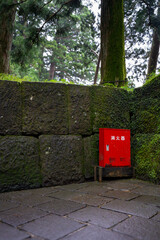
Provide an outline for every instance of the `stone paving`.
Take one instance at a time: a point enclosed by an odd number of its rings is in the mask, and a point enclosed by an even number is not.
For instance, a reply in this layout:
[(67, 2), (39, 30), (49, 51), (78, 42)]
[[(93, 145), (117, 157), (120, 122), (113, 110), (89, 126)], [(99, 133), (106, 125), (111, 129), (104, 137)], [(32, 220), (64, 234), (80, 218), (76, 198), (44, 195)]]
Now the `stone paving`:
[(65, 240), (149, 240), (160, 240), (160, 186), (155, 185), (150, 183), (134, 179), (123, 179), (121, 180), (103, 181), (102, 183), (96, 182), (89, 182), (73, 184), (61, 186), (19, 191), (4, 193), (0, 193), (0, 240), (56, 240), (60, 239)]

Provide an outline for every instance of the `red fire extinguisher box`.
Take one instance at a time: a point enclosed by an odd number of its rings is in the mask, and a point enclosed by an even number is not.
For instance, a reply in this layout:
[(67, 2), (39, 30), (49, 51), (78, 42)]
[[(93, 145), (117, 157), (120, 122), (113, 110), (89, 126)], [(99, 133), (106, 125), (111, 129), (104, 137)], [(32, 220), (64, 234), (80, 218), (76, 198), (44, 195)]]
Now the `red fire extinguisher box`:
[(109, 166), (114, 167), (129, 167), (131, 166), (130, 147), (130, 130), (126, 129), (114, 129), (104, 128), (100, 128), (99, 131), (99, 166), (101, 167), (105, 167)]

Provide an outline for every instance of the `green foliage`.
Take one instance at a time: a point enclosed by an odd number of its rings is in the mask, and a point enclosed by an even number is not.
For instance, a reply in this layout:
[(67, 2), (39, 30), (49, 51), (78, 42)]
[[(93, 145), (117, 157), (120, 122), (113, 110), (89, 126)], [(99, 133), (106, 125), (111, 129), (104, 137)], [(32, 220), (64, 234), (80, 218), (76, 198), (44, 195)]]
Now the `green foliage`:
[[(17, 75), (21, 78), (28, 76), (34, 80), (35, 81), (49, 79), (53, 78), (60, 82), (62, 78), (67, 80), (66, 81), (72, 81), (77, 83), (82, 82), (86, 83), (86, 80), (93, 80), (96, 67), (97, 57), (94, 52), (96, 51), (97, 47), (95, 40), (96, 32), (93, 26), (94, 26), (95, 17), (87, 7), (80, 5), (80, 1), (78, 0), (73, 1), (72, 4), (64, 6), (59, 14), (55, 14), (54, 18), (50, 18), (51, 13), (55, 13), (62, 5), (65, 1), (58, 0), (53, 3), (51, 2), (45, 5), (43, 0), (37, 2), (29, 0), (18, 6), (15, 24), (15, 28), (11, 53), (11, 73)], [(50, 68), (54, 64), (54, 71)], [(47, 20), (47, 24), (43, 24), (41, 24)], [(50, 77), (50, 71), (52, 70), (52, 74)], [(41, 28), (42, 32), (38, 32)]]
[(156, 134), (139, 134), (134, 136), (132, 143), (133, 163), (135, 167), (136, 171), (136, 176), (144, 180), (149, 180), (158, 183), (160, 183), (160, 157), (159, 159), (160, 153), (160, 135)]
[(22, 78), (18, 76), (11, 74), (0, 74), (0, 80), (1, 80), (16, 81), (21, 83), (23, 81), (37, 82), (40, 80), (37, 78), (38, 77), (34, 75), (34, 71), (33, 74), (31, 70), (30, 75), (26, 76), (25, 76)]
[(125, 18), (125, 33), (126, 55), (126, 59), (132, 63), (127, 64), (127, 71), (135, 80), (139, 79), (143, 80), (146, 79), (146, 73), (149, 55), (151, 49), (152, 37), (152, 33), (155, 28), (160, 32), (160, 24), (156, 24), (159, 22), (159, 18), (156, 14), (158, 8), (159, 0), (147, 0), (143, 1), (129, 0), (124, 0)]
[[(35, 77), (33, 72), (33, 75), (31, 71), (31, 75), (25, 76), (23, 77), (25, 78), (21, 78), (15, 75), (9, 74), (0, 74), (0, 80), (15, 81), (20, 83), (24, 81), (33, 82), (38, 82), (41, 80), (37, 79), (36, 75)], [(54, 79), (50, 80), (46, 79), (46, 80), (40, 82), (46, 82), (51, 83), (49, 82), (56, 83), (72, 84), (74, 84), (74, 82), (65, 80), (65, 79), (56, 80)]]
[(24, 80), (14, 75), (4, 74), (0, 74), (0, 80), (5, 80), (12, 81), (16, 81), (21, 83), (21, 82)]
[(160, 76), (160, 72), (159, 74), (153, 73), (149, 76), (149, 77), (144, 84), (145, 85), (149, 84), (157, 78), (159, 78)]

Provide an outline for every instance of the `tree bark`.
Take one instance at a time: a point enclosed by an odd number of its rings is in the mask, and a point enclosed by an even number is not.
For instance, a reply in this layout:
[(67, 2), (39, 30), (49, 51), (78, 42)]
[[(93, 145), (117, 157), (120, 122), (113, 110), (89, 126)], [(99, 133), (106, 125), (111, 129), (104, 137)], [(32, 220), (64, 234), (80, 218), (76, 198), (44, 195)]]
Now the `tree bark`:
[[(155, 27), (154, 29), (152, 43), (149, 59), (148, 64), (147, 79), (151, 74), (156, 72), (157, 65), (159, 52), (160, 44), (160, 32), (158, 28), (159, 27)], [(158, 2), (158, 10), (157, 17), (159, 20), (160, 14), (160, 0)]]
[(96, 70), (94, 80), (94, 84), (98, 83), (97, 82), (98, 75), (99, 69), (101, 58), (101, 49), (98, 57), (98, 60)]
[(159, 51), (160, 43), (158, 34), (156, 29), (155, 29), (153, 34), (153, 38), (152, 43), (150, 55), (148, 65), (148, 70), (147, 75), (148, 77), (151, 73), (155, 73), (156, 71), (158, 59)]
[(53, 62), (51, 62), (49, 76), (49, 80), (50, 80), (54, 79), (55, 71), (55, 63)]
[(111, 83), (118, 86), (122, 86), (126, 84), (125, 77), (126, 77), (125, 64), (124, 38), (124, 21), (123, 0), (101, 0), (101, 82), (102, 84), (107, 83)]
[[(9, 68), (10, 52), (12, 44), (13, 30), (14, 23), (15, 19), (16, 8), (17, 7), (13, 6), (4, 11), (0, 11), (0, 73), (9, 73)], [(13, 0), (13, 4), (15, 1)]]

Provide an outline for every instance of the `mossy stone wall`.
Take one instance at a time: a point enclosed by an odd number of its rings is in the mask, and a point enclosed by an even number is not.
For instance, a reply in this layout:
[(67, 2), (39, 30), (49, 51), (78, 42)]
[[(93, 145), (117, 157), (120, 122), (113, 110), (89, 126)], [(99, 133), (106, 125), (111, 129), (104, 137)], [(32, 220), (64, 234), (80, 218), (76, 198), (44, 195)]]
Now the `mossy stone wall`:
[(153, 182), (160, 183), (160, 134), (137, 134), (133, 137), (132, 142), (132, 147), (133, 151), (132, 154), (133, 164), (135, 168), (135, 172), (137, 177), (144, 180), (148, 180)]
[(131, 126), (132, 134), (143, 133), (158, 133), (156, 134), (160, 133), (160, 77), (157, 77), (147, 84), (140, 88), (135, 89), (133, 93), (132, 100), (132, 107), (131, 112), (132, 110)]
[(0, 139), (0, 190), (19, 189), (23, 188), (40, 187), (42, 182), (41, 169), (41, 165), (39, 155), (39, 140), (33, 137), (19, 136), (1, 136)]
[(21, 90), (21, 86), (18, 82), (0, 81), (0, 135), (17, 135), (21, 134), (22, 128), (22, 105)]
[(131, 116), (131, 131), (134, 136), (132, 140), (132, 160), (135, 167), (137, 177), (142, 179), (149, 180), (155, 182), (160, 183), (160, 134), (160, 76), (155, 78), (151, 81), (140, 88), (135, 89), (132, 96)]
[(93, 177), (93, 165), (98, 163), (98, 138), (99, 128), (130, 128), (130, 94), (124, 90), (111, 87), (81, 86), (60, 84), (56, 83), (36, 83), (24, 82), (20, 84), (16, 82), (4, 81), (0, 81), (0, 191), (5, 191), (13, 189), (18, 189), (63, 184), (76, 181), (84, 181), (84, 179)]
[(49, 186), (59, 184), (63, 184), (76, 181), (83, 181), (87, 178), (93, 177), (93, 165), (98, 164), (98, 138), (99, 128), (112, 128), (131, 129), (132, 139), (132, 162), (136, 169), (136, 177), (158, 182), (160, 181), (159, 177), (160, 161), (159, 163), (160, 133), (160, 78), (156, 78), (142, 88), (135, 89), (133, 93), (129, 93), (125, 90), (113, 87), (91, 86), (81, 86), (52, 83), (32, 83), (24, 82), (20, 84), (16, 82), (4, 81), (0, 81), (0, 191), (6, 191), (14, 189), (30, 188), (44, 186)]

